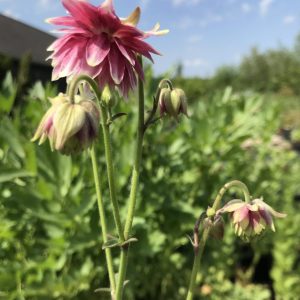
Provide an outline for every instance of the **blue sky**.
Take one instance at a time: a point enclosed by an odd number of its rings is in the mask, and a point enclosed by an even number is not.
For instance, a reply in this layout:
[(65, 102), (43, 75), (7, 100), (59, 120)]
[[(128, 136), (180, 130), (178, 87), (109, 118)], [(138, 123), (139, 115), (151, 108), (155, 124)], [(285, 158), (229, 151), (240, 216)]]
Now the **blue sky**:
[[(162, 53), (163, 57), (155, 57), (155, 73), (161, 73), (172, 68), (177, 62), (182, 62), (184, 66), (184, 74), (190, 76), (198, 75), (203, 76), (210, 76), (216, 68), (224, 64), (237, 64), (244, 55), (248, 53), (251, 47), (257, 46), (261, 51), (279, 46), (292, 47), (295, 37), (300, 31), (300, 0), (294, 0), (155, 0), (114, 0), (116, 10), (119, 16), (127, 16), (139, 4), (142, 9), (142, 16), (139, 27), (145, 30), (150, 29), (159, 20), (162, 29), (170, 28), (170, 32), (167, 36), (150, 38), (149, 42)], [(46, 31), (54, 30), (52, 26), (44, 23), (44, 19), (66, 14), (59, 0), (0, 0), (0, 12), (18, 19)], [(95, 4), (99, 4), (103, 0), (92, 1)]]

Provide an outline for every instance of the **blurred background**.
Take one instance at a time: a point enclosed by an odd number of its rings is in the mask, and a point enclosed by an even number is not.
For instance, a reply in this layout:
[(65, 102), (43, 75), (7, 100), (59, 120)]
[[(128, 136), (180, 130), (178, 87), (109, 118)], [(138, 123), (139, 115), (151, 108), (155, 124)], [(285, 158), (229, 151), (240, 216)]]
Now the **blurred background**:
[[(186, 236), (192, 233), (195, 220), (212, 201), (223, 184), (236, 178), (247, 183), (253, 197), (264, 196), (264, 200), (277, 210), (287, 213), (288, 217), (276, 223), (276, 234), (269, 232), (248, 244), (236, 238), (231, 227), (227, 225), (223, 241), (209, 240), (197, 284), (197, 299), (278, 300), (297, 300), (300, 294), (300, 158), (300, 2), (272, 0), (203, 0), (115, 1), (117, 13), (125, 17), (139, 4), (142, 8), (141, 29), (148, 30), (159, 20), (163, 29), (170, 28), (170, 35), (149, 40), (164, 56), (155, 58), (155, 65), (146, 64), (146, 89), (147, 107), (151, 107), (151, 100), (160, 79), (169, 76), (175, 85), (184, 89), (188, 97), (190, 119), (182, 118), (179, 124), (166, 119), (150, 129), (145, 136), (144, 157), (134, 230), (139, 242), (132, 246), (128, 272), (129, 283), (126, 287), (126, 299), (184, 299), (193, 261), (193, 250)], [(48, 143), (38, 146), (29, 142), (42, 116), (49, 106), (48, 98), (65, 89), (65, 81), (51, 82), (51, 65), (44, 60), (48, 56), (46, 49), (55, 38), (54, 28), (43, 22), (45, 18), (66, 14), (60, 1), (39, 0), (17, 1), (0, 0), (0, 299), (46, 299), (109, 299), (108, 295), (95, 293), (96, 288), (108, 286), (104, 255), (101, 248), (97, 209), (89, 158), (87, 153), (70, 158), (51, 151)], [(114, 112), (127, 112), (128, 116), (115, 122), (112, 131), (118, 193), (123, 219), (125, 215), (129, 188), (136, 119), (136, 96), (133, 92), (128, 102), (119, 101)], [(105, 175), (104, 149), (100, 141), (98, 148), (98, 158), (103, 177), (103, 185), (107, 186)], [(110, 233), (115, 234), (109, 205), (107, 205)], [(224, 200), (241, 197), (238, 191), (232, 190)], [(117, 267), (119, 252), (113, 251)], [(107, 187), (104, 191), (106, 205), (108, 201)]]

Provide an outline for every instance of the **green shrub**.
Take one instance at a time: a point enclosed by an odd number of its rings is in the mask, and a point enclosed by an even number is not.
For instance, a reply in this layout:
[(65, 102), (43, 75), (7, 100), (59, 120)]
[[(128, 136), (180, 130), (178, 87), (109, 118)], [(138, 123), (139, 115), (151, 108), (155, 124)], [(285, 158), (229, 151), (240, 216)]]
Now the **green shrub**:
[[(131, 257), (128, 273), (129, 283), (126, 288), (127, 299), (182, 299), (185, 294), (192, 266), (193, 252), (186, 235), (191, 233), (196, 218), (212, 201), (220, 187), (229, 180), (240, 179), (248, 184), (254, 197), (264, 195), (265, 199), (278, 210), (287, 212), (290, 216), (277, 224), (278, 234), (265, 233), (264, 238), (250, 244), (244, 244), (236, 239), (231, 228), (227, 226), (224, 242), (210, 241), (204, 255), (202, 276), (198, 278), (198, 299), (270, 299), (271, 287), (275, 289), (276, 299), (296, 299), (299, 294), (299, 237), (297, 226), (299, 204), (294, 201), (295, 194), (299, 192), (299, 158), (295, 152), (272, 142), (272, 138), (277, 131), (280, 122), (278, 105), (265, 105), (262, 96), (249, 94), (234, 94), (229, 87), (222, 93), (200, 99), (190, 106), (190, 118), (178, 123), (165, 120), (152, 127), (145, 136), (144, 159), (136, 217), (134, 223), (134, 235), (140, 240), (132, 246)], [(107, 287), (108, 281), (103, 252), (100, 261), (101, 241), (96, 204), (89, 161), (87, 155), (70, 158), (50, 151), (48, 145), (38, 146), (31, 144), (29, 140), (47, 106), (47, 97), (56, 94), (50, 86), (45, 90), (38, 84), (27, 94), (26, 103), (13, 118), (8, 117), (5, 109), (1, 109), (0, 146), (0, 299), (100, 299), (94, 290), (100, 287)], [(116, 110), (128, 112), (128, 116), (115, 122), (112, 128), (114, 139), (114, 150), (119, 201), (124, 205), (127, 201), (130, 178), (130, 163), (133, 146), (135, 99), (130, 99), (128, 103), (119, 103)], [(98, 150), (104, 185), (106, 184), (102, 145)], [(264, 271), (264, 278), (258, 276), (265, 258), (270, 258), (272, 262)], [(109, 227), (111, 235), (113, 226), (111, 216)], [(105, 188), (105, 199), (108, 204), (108, 192)], [(148, 96), (149, 106), (152, 93), (149, 89)], [(118, 261), (118, 250), (113, 255)], [(137, 292), (134, 298), (132, 290)]]

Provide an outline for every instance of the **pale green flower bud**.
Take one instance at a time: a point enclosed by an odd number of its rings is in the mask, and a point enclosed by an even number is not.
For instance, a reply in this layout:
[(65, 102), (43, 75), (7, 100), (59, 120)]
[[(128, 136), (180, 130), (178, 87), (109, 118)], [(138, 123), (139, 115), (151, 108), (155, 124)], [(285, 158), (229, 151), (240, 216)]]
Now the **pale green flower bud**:
[(77, 103), (71, 103), (69, 99), (66, 95), (60, 94), (58, 96), (51, 100), (52, 105), (43, 118), (32, 140), (33, 141), (40, 139), (39, 144), (43, 143), (48, 137), (52, 150), (57, 150), (64, 154), (71, 154), (79, 152), (89, 147), (98, 134), (99, 120), (99, 110), (96, 104), (89, 100), (82, 100)]
[(177, 119), (180, 114), (184, 114), (188, 117), (187, 108), (187, 100), (184, 92), (182, 89), (174, 88), (176, 89), (162, 88), (160, 94), (159, 100), (160, 114), (161, 116), (165, 114), (166, 114), (176, 119)]
[(111, 108), (115, 106), (116, 105), (116, 101), (112, 94), (108, 85), (106, 85), (103, 90), (101, 95), (101, 99), (107, 106)]

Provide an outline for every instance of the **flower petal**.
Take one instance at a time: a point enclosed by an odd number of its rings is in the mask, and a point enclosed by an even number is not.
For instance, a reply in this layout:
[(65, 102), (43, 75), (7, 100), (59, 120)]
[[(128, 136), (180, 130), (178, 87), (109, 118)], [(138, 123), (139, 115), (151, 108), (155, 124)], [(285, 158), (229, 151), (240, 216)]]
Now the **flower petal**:
[(159, 22), (158, 24), (157, 22), (154, 27), (149, 31), (146, 31), (144, 35), (144, 38), (146, 38), (150, 36), (159, 36), (164, 35), (170, 32), (169, 31), (168, 29), (163, 30), (159, 30), (160, 26)]
[(113, 4), (113, 0), (105, 0), (103, 4), (99, 6), (101, 7), (98, 8), (104, 9), (108, 12), (114, 14), (115, 14), (115, 12)]
[(102, 35), (96, 35), (88, 41), (86, 49), (86, 58), (88, 65), (92, 66), (96, 66), (100, 64), (106, 57), (108, 54), (110, 50), (110, 43), (106, 35), (104, 34), (100, 34)]
[(268, 211), (274, 216), (279, 218), (283, 218), (287, 216), (287, 214), (278, 212), (274, 210), (271, 206), (267, 204), (261, 199), (257, 199), (253, 200), (257, 205), (263, 209), (267, 210)]
[(125, 18), (121, 18), (122, 23), (127, 25), (136, 26), (138, 23), (140, 19), (141, 10), (140, 7), (136, 7), (134, 11), (127, 17)]
[(97, 8), (89, 3), (85, 1), (75, 0), (62, 0), (63, 5), (69, 12), (72, 15), (76, 21), (90, 29), (94, 29), (94, 21), (96, 21), (98, 16)]
[(130, 63), (133, 67), (135, 64), (136, 59), (135, 56), (130, 49), (126, 49), (121, 43), (121, 42), (117, 40), (119, 39), (115, 39), (115, 43), (120, 51), (123, 55)]
[(271, 215), (268, 211), (264, 209), (260, 209), (259, 212), (263, 220), (264, 219), (266, 223), (266, 224), (270, 226), (273, 232), (274, 231), (275, 233), (275, 228), (273, 220)]
[(223, 206), (224, 207), (220, 209), (216, 212), (218, 213), (218, 212), (222, 213), (227, 212), (232, 212), (246, 205), (247, 204), (243, 201), (239, 199), (235, 199), (228, 202), (228, 203)]
[(233, 213), (233, 221), (234, 223), (241, 222), (243, 220), (248, 218), (249, 211), (247, 207), (248, 206), (243, 206), (238, 209), (236, 209)]
[(53, 124), (57, 132), (57, 136), (55, 142), (55, 149), (60, 150), (62, 149), (67, 139), (68, 139), (79, 131), (83, 127), (85, 120), (86, 113), (84, 109), (78, 104), (74, 104), (66, 103), (61, 106), (57, 111), (54, 117)]
[(59, 17), (49, 18), (45, 20), (47, 23), (60, 26), (69, 26), (74, 27), (78, 26), (78, 25), (74, 18), (70, 16), (61, 16), (63, 17)]
[(109, 59), (110, 73), (113, 80), (117, 85), (120, 84), (124, 77), (125, 65), (124, 61), (123, 56), (117, 48), (116, 46), (112, 47), (109, 53)]

